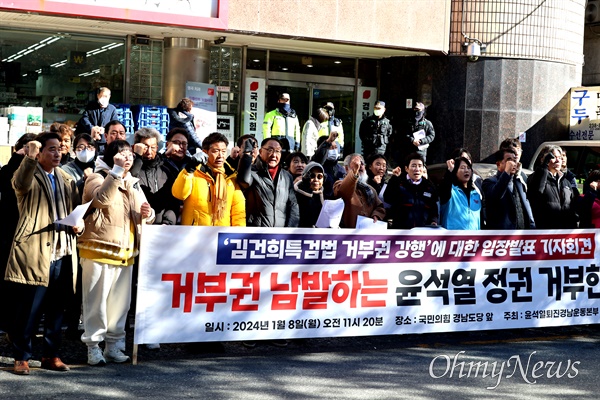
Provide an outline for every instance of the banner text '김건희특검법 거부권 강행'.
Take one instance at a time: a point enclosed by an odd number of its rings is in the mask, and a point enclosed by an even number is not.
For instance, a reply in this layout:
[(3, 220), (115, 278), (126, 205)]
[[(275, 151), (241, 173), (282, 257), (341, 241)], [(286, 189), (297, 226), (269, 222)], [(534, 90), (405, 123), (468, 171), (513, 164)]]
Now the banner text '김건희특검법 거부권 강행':
[(439, 229), (407, 231), (370, 231), (319, 229), (275, 229), (172, 226), (143, 226), (134, 343), (166, 343), (401, 334), (538, 327), (599, 323), (598, 306), (600, 302), (600, 273), (597, 237), (595, 230), (551, 231), (446, 231)]

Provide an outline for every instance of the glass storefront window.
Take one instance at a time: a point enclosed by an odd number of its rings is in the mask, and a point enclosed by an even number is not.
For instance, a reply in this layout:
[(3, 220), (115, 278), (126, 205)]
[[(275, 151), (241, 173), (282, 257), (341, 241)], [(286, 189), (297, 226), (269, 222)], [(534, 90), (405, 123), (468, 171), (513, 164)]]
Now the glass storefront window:
[(0, 47), (0, 107), (17, 106), (43, 107), (43, 119), (44, 125), (57, 121), (64, 122), (72, 125), (79, 120), (79, 112), (84, 109), (88, 101), (95, 98), (95, 89), (104, 86), (110, 87), (112, 94), (111, 103), (123, 103), (123, 76), (125, 68), (125, 38), (119, 38), (51, 32), (38, 32), (0, 29), (1, 42)]

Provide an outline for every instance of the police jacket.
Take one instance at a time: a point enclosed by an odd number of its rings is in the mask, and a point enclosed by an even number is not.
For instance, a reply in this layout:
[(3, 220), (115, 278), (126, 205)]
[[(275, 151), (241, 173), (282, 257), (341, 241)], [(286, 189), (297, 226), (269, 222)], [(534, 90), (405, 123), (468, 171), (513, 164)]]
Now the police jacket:
[(299, 122), (295, 110), (291, 109), (291, 111), (285, 115), (278, 109), (274, 109), (266, 114), (263, 121), (263, 139), (271, 137), (278, 137), (285, 136), (294, 141), (294, 143), (289, 142), (291, 150), (297, 150), (300, 148), (301, 136), (301, 132)]
[(372, 114), (371, 116), (363, 120), (360, 125), (359, 134), (362, 143), (363, 153), (366, 156), (375, 153), (383, 154), (386, 148), (392, 134), (392, 127), (390, 121), (384, 115), (380, 118)]

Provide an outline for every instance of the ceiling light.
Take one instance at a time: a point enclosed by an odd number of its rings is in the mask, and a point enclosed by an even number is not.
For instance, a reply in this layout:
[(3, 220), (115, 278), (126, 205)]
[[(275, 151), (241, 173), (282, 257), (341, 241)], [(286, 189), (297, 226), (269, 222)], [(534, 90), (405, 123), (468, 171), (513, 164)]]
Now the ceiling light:
[(287, 71), (289, 69), (285, 67), (282, 68), (283, 71)]
[(341, 61), (337, 60), (335, 60), (334, 63), (337, 64), (341, 64)]
[(314, 66), (311, 64), (305, 65), (309, 68), (312, 68)]
[(258, 59), (253, 59), (252, 61), (257, 63), (261, 61)]

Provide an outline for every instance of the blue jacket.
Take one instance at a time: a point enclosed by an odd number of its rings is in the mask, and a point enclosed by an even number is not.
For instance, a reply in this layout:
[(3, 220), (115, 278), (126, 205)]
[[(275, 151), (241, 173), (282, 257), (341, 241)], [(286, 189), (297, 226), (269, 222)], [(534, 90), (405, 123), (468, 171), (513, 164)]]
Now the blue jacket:
[(535, 229), (535, 224), (530, 204), (527, 198), (526, 190), (522, 182), (518, 179), (514, 179), (507, 173), (498, 171), (496, 175), (485, 179), (483, 183), (483, 187), (486, 203), (487, 216), (486, 225), (488, 229), (516, 229), (516, 209), (512, 193), (516, 189), (521, 199), (525, 229)]
[(453, 184), (451, 188), (450, 196), (449, 200), (441, 205), (441, 226), (447, 229), (454, 230), (480, 230), (480, 218), (482, 206), (482, 200), (481, 195), (478, 190), (474, 187), (469, 194), (470, 198), (468, 200), (464, 190)]

